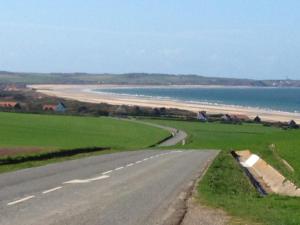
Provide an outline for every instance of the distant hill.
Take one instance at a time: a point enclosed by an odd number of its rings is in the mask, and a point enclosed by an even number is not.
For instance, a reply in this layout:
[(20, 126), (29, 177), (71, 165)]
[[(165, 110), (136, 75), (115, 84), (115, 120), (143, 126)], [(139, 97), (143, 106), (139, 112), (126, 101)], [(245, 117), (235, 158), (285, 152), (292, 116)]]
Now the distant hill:
[(260, 80), (244, 79), (230, 78), (208, 77), (197, 75), (183, 75), (161, 74), (137, 73), (115, 74), (99, 74), (77, 73), (24, 73), (0, 71), (0, 84), (10, 83), (25, 84), (121, 84), (144, 85), (213, 85), (236, 86), (268, 87), (300, 87), (300, 80)]

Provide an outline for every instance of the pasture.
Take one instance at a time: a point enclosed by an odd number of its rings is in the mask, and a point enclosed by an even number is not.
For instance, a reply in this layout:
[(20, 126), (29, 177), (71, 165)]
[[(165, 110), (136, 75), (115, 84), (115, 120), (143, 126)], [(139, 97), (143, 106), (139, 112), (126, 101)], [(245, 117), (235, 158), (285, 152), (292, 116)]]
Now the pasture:
[[(265, 127), (259, 124), (252, 124), (234, 125), (218, 123), (207, 123), (180, 121), (164, 120), (150, 120), (153, 122), (178, 128), (186, 131), (189, 136), (186, 144), (184, 148), (191, 149), (218, 149), (222, 150), (198, 186), (200, 201), (212, 207), (225, 209), (232, 217), (231, 224), (255, 224), (278, 225), (296, 225), (300, 224), (300, 198), (289, 197), (274, 195), (269, 195), (266, 197), (261, 197), (252, 186), (236, 162), (230, 154), (230, 150), (238, 150), (249, 149), (262, 157), (287, 177), (300, 186), (300, 130), (284, 130), (272, 127)], [(293, 167), (295, 171), (291, 173), (280, 159), (285, 159)], [(179, 149), (184, 147), (178, 144)]]

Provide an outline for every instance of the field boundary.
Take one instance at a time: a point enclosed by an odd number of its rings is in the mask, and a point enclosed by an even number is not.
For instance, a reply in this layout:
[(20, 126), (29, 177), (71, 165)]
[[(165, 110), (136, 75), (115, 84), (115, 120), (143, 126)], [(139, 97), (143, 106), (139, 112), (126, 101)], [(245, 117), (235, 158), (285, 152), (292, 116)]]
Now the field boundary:
[(86, 147), (88, 148), (83, 148), (67, 149), (50, 152), (46, 152), (38, 154), (25, 155), (9, 156), (0, 158), (0, 165), (5, 165), (21, 163), (29, 161), (33, 161), (48, 160), (50, 159), (64, 157), (78, 155), (76, 154), (89, 153), (99, 151), (110, 150), (110, 148), (108, 147)]

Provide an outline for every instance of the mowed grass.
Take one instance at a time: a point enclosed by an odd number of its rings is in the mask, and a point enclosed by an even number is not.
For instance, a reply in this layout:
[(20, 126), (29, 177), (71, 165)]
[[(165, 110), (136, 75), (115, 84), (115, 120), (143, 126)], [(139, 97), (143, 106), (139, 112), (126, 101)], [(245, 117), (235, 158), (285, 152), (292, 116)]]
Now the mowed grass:
[(129, 121), (119, 120), (111, 118), (106, 118), (66, 116), (45, 115), (6, 113), (0, 113), (0, 147), (41, 147), (48, 150), (80, 148), (89, 147), (109, 147), (113, 149), (129, 149), (144, 148), (156, 143), (168, 136), (168, 132), (160, 129)]
[[(105, 117), (86, 117), (54, 115), (22, 114), (10, 113), (0, 113), (0, 149), (5, 151), (11, 151), (22, 150), (16, 155), (9, 156), (9, 157), (21, 159), (18, 163), (0, 164), (0, 173), (32, 167), (41, 166), (48, 164), (102, 154), (112, 153), (124, 150), (132, 150), (145, 148), (156, 144), (170, 135), (167, 131), (161, 129), (130, 121), (121, 120)], [(92, 148), (94, 147), (102, 147), (109, 148), (109, 150), (82, 153), (66, 156), (62, 154), (56, 157), (48, 157), (40, 158), (38, 157), (51, 152), (63, 150), (69, 150), (81, 148)], [(1, 155), (0, 159), (6, 159), (7, 156)], [(27, 151), (33, 148), (33, 152)], [(32, 156), (37, 158), (33, 161)], [(40, 152), (35, 152), (37, 148)]]
[[(278, 169), (288, 177), (298, 184), (300, 184), (300, 130), (286, 130), (254, 124), (232, 125), (217, 123), (208, 123), (162, 120), (151, 120), (153, 122), (178, 128), (186, 131), (189, 136), (186, 144), (184, 148), (203, 149), (218, 149), (223, 150), (214, 162), (203, 179), (198, 188), (200, 195), (200, 200), (211, 206), (225, 209), (233, 218), (231, 224), (256, 224), (279, 225), (300, 225), (300, 198), (284, 197), (275, 195), (264, 197), (259, 196), (229, 152), (234, 149), (249, 149), (261, 156), (267, 161)], [(281, 161), (280, 158), (287, 160), (296, 171), (291, 173)], [(275, 145), (275, 153), (270, 147), (271, 144)], [(183, 148), (184, 147), (179, 145), (177, 147)]]

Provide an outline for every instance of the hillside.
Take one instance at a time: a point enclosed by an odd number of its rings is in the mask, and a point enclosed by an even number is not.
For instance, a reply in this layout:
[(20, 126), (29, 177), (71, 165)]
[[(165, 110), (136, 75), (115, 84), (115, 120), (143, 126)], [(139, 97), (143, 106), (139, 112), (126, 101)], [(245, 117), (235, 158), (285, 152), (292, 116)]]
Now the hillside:
[(0, 84), (14, 83), (21, 84), (97, 84), (122, 84), (145, 85), (213, 85), (236, 86), (272, 87), (300, 87), (300, 80), (262, 80), (242, 79), (230, 78), (208, 77), (197, 75), (183, 75), (161, 74), (138, 73), (116, 74), (99, 74), (77, 73), (19, 73), (3, 71), (0, 71)]

